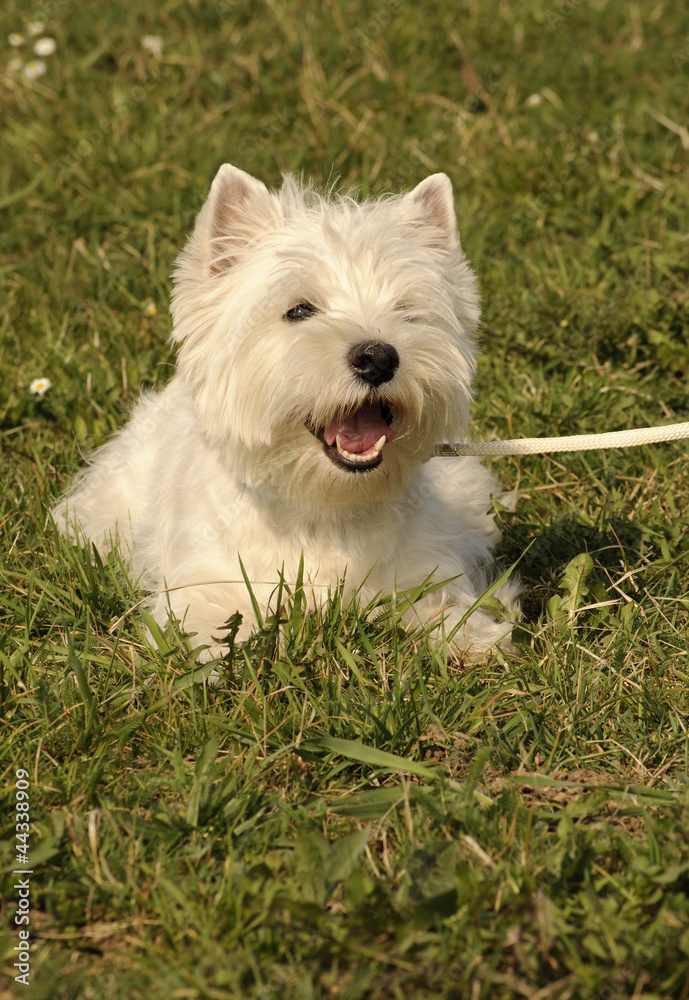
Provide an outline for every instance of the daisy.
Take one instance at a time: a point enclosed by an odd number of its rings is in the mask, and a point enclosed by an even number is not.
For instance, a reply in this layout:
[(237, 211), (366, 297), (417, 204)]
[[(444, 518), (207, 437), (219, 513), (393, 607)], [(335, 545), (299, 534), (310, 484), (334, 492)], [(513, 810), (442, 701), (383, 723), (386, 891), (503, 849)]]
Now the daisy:
[(8, 36), (8, 40), (10, 47), (17, 48), (24, 44), (26, 40), (22, 34), (16, 33), (12, 33)]
[(28, 23), (26, 27), (27, 34), (31, 37), (38, 35), (42, 33), (45, 27), (44, 22), (37, 22)]
[(29, 387), (29, 391), (33, 394), (43, 397), (50, 388), (52, 384), (50, 379), (46, 377), (41, 377), (32, 381)]
[(39, 56), (48, 56), (53, 54), (56, 50), (56, 43), (54, 39), (49, 37), (44, 37), (37, 40), (34, 46), (34, 53)]
[(149, 299), (144, 304), (144, 311), (147, 315), (152, 316), (157, 315), (157, 309), (155, 303)]
[(47, 70), (46, 64), (41, 60), (32, 60), (23, 67), (23, 72), (26, 77), (30, 79), (35, 79), (45, 74)]
[(158, 55), (162, 53), (163, 49), (163, 40), (160, 36), (148, 35), (141, 38), (141, 43), (142, 47), (153, 54)]
[(541, 104), (543, 99), (542, 95), (538, 93), (534, 93), (527, 97), (524, 103), (528, 107), (535, 107)]

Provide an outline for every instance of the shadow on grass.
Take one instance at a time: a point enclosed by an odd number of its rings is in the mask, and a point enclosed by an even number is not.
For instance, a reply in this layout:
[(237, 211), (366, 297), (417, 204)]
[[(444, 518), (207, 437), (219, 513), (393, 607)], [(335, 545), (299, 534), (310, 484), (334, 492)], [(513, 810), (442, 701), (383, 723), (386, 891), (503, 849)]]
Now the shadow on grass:
[(520, 566), (520, 575), (525, 586), (522, 602), (523, 617), (526, 622), (535, 622), (545, 613), (547, 601), (558, 591), (566, 566), (580, 553), (587, 553), (594, 560), (589, 584), (608, 590), (613, 582), (625, 577), (623, 590), (631, 599), (638, 600), (653, 580), (660, 565), (668, 569), (667, 543), (670, 533), (663, 526), (632, 521), (625, 513), (609, 514), (603, 510), (600, 525), (593, 524), (583, 515), (569, 513), (546, 524), (536, 522), (518, 509), (516, 515), (498, 513), (504, 535), (497, 554), (505, 563), (513, 563), (524, 553)]

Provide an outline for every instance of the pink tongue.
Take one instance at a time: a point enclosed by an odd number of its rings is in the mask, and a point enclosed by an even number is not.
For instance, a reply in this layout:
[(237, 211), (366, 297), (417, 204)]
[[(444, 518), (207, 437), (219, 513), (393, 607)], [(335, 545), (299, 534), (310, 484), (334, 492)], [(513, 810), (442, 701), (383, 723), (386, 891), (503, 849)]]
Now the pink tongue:
[(325, 429), (324, 435), (326, 443), (330, 445), (334, 444), (338, 433), (340, 438), (341, 447), (352, 454), (361, 454), (369, 450), (384, 434), (387, 441), (394, 440), (395, 434), (380, 415), (380, 406), (376, 404), (370, 404), (362, 407), (354, 413), (346, 417), (336, 417)]

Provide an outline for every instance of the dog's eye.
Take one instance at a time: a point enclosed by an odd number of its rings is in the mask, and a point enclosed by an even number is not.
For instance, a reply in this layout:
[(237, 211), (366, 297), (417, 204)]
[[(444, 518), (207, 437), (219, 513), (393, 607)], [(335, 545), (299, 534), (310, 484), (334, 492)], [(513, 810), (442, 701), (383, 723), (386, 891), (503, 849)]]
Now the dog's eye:
[(316, 314), (319, 310), (312, 304), (308, 302), (302, 302), (289, 309), (282, 317), (290, 322), (300, 322)]
[(394, 307), (394, 311), (405, 313), (404, 320), (407, 322), (415, 322), (417, 318), (411, 311), (412, 308), (410, 304), (406, 302), (397, 302)]

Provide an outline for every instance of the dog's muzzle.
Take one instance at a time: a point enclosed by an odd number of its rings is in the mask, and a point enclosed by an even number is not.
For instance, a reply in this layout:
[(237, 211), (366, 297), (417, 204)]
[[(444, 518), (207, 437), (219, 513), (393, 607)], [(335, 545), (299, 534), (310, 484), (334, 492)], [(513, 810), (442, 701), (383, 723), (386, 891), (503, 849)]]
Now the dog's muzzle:
[[(391, 428), (394, 412), (392, 405), (376, 395), (368, 398), (353, 411), (336, 413), (328, 424), (319, 428), (307, 421), (306, 426), (323, 444), (324, 451), (330, 460), (341, 469), (352, 472), (372, 471), (382, 463), (382, 451), (385, 444), (395, 438), (395, 432)], [(379, 342), (363, 342), (352, 347), (346, 357), (355, 377), (372, 388), (376, 388), (392, 380), (399, 365), (398, 351), (390, 344)]]

